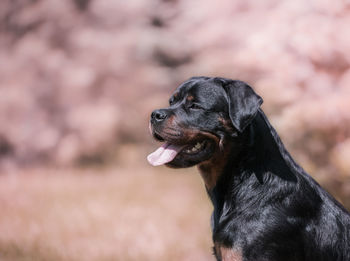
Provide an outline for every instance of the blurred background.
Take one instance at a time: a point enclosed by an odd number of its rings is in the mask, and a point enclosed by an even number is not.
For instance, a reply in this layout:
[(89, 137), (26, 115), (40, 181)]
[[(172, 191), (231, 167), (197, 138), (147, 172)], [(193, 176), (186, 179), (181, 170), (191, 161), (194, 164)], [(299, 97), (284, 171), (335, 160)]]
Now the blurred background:
[(167, 105), (168, 96), (181, 82), (194, 75), (220, 76), (247, 81), (264, 99), (263, 108), (293, 157), (316, 179), (349, 209), (350, 201), (350, 2), (345, 0), (243, 1), (130, 0), (126, 1), (100, 0), (0, 0), (0, 260), (214, 260), (211, 253), (210, 213), (212, 209), (197, 169), (173, 170), (162, 167), (154, 168), (147, 165), (146, 156), (158, 146), (148, 134), (148, 120), (151, 110)]

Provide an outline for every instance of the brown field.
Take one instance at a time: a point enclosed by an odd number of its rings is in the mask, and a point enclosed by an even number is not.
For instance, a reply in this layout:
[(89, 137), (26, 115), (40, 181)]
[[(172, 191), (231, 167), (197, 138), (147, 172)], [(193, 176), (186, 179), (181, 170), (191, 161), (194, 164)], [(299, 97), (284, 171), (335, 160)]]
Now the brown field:
[(146, 167), (130, 168), (126, 167), (97, 170), (72, 170), (36, 169), (0, 175), (0, 261), (81, 260), (213, 260), (211, 253), (210, 217), (211, 207), (200, 178), (195, 169), (183, 170), (172, 170), (165, 168), (154, 168)]

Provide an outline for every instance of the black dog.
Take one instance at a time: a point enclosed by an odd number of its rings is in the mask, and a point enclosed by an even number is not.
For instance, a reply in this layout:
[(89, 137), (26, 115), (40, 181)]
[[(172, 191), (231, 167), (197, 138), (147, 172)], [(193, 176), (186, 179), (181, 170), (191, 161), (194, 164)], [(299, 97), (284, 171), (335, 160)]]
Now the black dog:
[(170, 107), (154, 111), (151, 116), (150, 128), (155, 139), (166, 143), (147, 158), (152, 165), (163, 165), (178, 168), (197, 165), (205, 183), (207, 191), (214, 206), (212, 221), (214, 252), (217, 260), (274, 261), (350, 261), (350, 215), (339, 203), (316, 183), (301, 167), (297, 165), (286, 150), (276, 132), (270, 124), (260, 107), (262, 99), (244, 82), (221, 78), (193, 77), (181, 85), (170, 98)]

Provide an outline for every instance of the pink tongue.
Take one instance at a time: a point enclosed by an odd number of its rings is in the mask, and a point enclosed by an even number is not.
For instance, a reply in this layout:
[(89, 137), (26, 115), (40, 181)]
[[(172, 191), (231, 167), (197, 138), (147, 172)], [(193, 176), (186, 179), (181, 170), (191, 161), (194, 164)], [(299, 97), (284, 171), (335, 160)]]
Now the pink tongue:
[(173, 160), (183, 147), (184, 146), (179, 146), (170, 144), (166, 142), (166, 143), (162, 145), (162, 146), (152, 153), (148, 155), (147, 159), (150, 164), (154, 166), (157, 166), (165, 164)]

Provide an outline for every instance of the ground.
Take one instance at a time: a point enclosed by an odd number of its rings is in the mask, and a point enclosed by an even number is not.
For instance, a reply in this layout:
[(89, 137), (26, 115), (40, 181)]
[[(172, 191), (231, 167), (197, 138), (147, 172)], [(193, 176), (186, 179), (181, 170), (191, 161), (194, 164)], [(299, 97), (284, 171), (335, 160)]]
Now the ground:
[(132, 168), (119, 168), (78, 170), (70, 169), (37, 169), (17, 171), (0, 176), (0, 203), (1, 207), (0, 224), (0, 259), (4, 261), (79, 260), (194, 260), (214, 260), (211, 253), (210, 213), (211, 207), (198, 172), (194, 169), (184, 170), (173, 170), (162, 167), (156, 169), (148, 167)]

